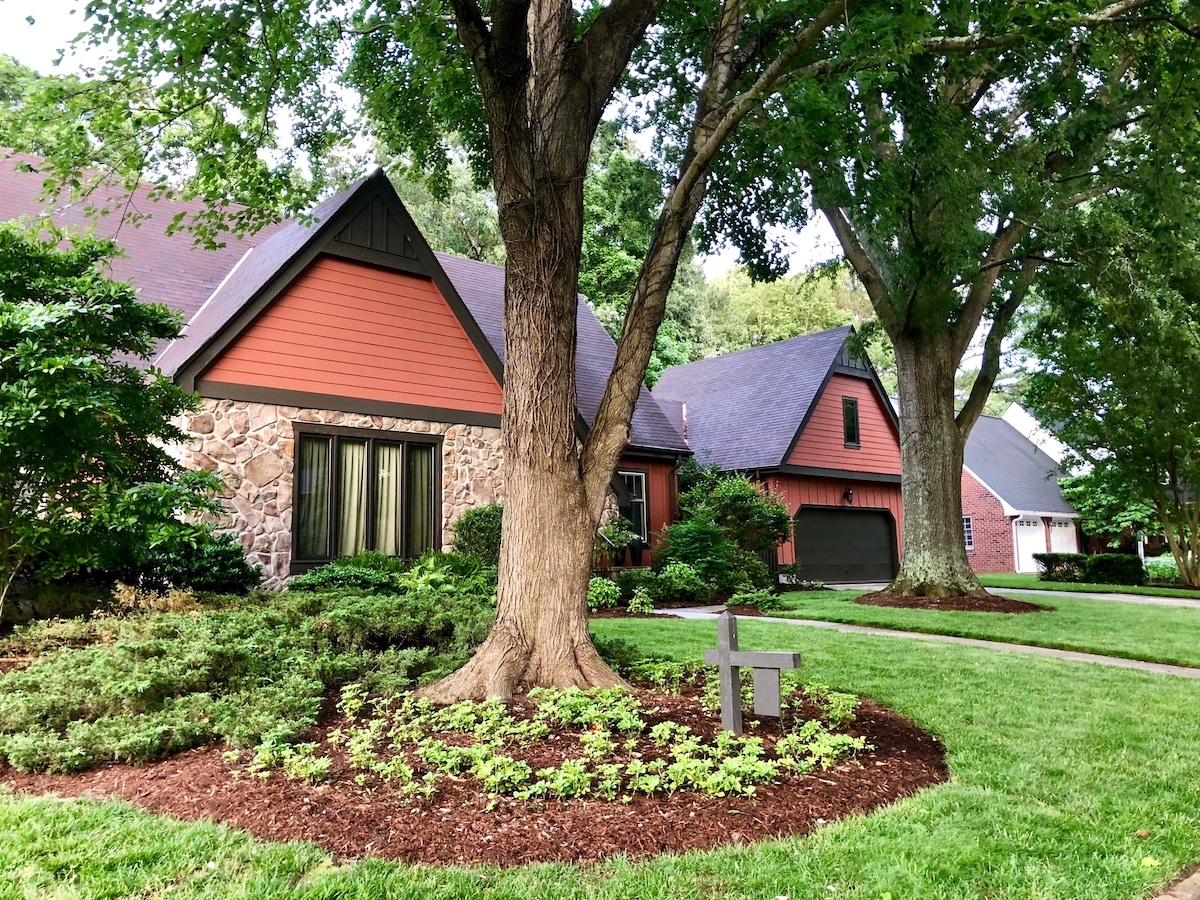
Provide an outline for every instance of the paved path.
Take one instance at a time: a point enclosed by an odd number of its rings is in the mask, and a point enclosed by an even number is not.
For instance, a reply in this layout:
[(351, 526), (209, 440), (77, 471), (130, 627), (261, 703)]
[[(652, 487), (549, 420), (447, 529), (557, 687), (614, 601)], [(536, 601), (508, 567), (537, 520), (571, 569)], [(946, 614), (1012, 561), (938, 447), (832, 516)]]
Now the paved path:
[[(934, 642), (947, 643), (1035, 655), (1060, 659), (1085, 662), (1195, 679), (1200, 679), (1200, 668), (1184, 667), (1089, 653), (944, 635), (813, 620), (762, 616), (752, 618), (756, 621), (822, 628), (848, 633), (898, 637)], [(721, 610), (720, 606), (659, 610), (661, 614), (700, 620), (714, 620)]]
[(1177, 883), (1169, 890), (1159, 895), (1155, 900), (1200, 900), (1200, 871), (1197, 872)]
[(1200, 609), (1200, 600), (1185, 598), (1169, 597), (1145, 594), (1125, 594), (1078, 592), (1034, 589), (1004, 588), (988, 588), (989, 592), (1003, 595), (1012, 594), (1019, 594), (1035, 596), (1074, 597), (1141, 604)]
[[(1095, 593), (1043, 589), (988, 587), (990, 593), (999, 595), (1016, 594), (1055, 597), (1073, 597), (1142, 604), (1200, 609), (1200, 599), (1169, 597), (1147, 594)], [(879, 591), (887, 586), (883, 583), (841, 583), (826, 585), (831, 589), (848, 590)]]

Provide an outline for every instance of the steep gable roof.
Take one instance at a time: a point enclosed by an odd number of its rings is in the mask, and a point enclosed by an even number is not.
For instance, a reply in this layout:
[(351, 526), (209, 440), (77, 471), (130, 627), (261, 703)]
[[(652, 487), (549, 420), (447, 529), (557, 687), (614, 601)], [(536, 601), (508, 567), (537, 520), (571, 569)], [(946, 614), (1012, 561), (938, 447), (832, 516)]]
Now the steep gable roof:
[(1054, 460), (1003, 419), (982, 415), (971, 431), (965, 449), (964, 466), (1000, 498), (1010, 514), (1038, 513), (1075, 516), (1077, 511), (1063, 498), (1057, 479), (1063, 474)]
[(854, 371), (871, 379), (889, 415), (895, 416), (870, 367), (851, 358), (846, 343), (854, 329), (850, 325), (677, 366), (665, 371), (652, 392), (661, 402), (685, 404), (688, 443), (700, 463), (714, 463), (726, 470), (770, 469), (782, 465), (806, 422), (825, 384), (835, 370)]
[(502, 382), (501, 364), (496, 353), (447, 279), (434, 255), (400, 201), (382, 169), (378, 170), (325, 201), (315, 209), (308, 221), (290, 223), (259, 246), (247, 252), (186, 326), (182, 335), (161, 354), (156, 364), (188, 389), (195, 389), (197, 377), (257, 316), (323, 252), (429, 277), (435, 282), (497, 380)]

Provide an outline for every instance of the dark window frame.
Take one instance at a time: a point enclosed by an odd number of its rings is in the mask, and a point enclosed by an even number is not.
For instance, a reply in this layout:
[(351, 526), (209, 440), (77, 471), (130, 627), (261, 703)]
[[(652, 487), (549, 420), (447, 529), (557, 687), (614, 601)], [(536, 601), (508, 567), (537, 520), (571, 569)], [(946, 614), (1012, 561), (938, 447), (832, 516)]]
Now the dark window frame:
[(842, 396), (842, 407), (844, 446), (848, 449), (861, 449), (861, 423), (858, 411), (858, 398), (850, 396)]
[[(643, 491), (640, 501), (642, 506), (642, 531), (639, 536), (645, 544), (649, 546), (650, 526), (650, 512), (649, 495), (650, 473), (648, 469), (633, 467), (619, 467), (616, 472), (616, 476), (620, 478), (627, 475), (640, 477), (642, 481)], [(638, 523), (630, 520), (634, 527), (634, 531), (638, 530)], [(633, 498), (631, 493), (631, 508)]]
[[(338, 441), (367, 441), (367, 471), (373, 470), (375, 457), (374, 444), (379, 443), (394, 445), (417, 445), (433, 448), (431, 497), (432, 549), (442, 549), (441, 518), (442, 449), (444, 438), (438, 434), (334, 426), (306, 423), (293, 423), (293, 512), (290, 531), (292, 543), (290, 574), (300, 574), (333, 561), (339, 557), (334, 550), (338, 544), (337, 511), (341, 508)], [(300, 457), (302, 440), (306, 437), (328, 438), (329, 442), (329, 501), (325, 519), (329, 554), (325, 556), (299, 557), (299, 528), (304, 500), (300, 489)], [(401, 487), (400, 508), (401, 547), (405, 546), (403, 512), (407, 507), (409, 489), (407, 479)], [(373, 523), (377, 499), (372, 480), (366, 503), (367, 523)], [(369, 527), (367, 531), (366, 547), (371, 550), (374, 541), (374, 529)], [(407, 448), (403, 456), (402, 471), (407, 471)]]

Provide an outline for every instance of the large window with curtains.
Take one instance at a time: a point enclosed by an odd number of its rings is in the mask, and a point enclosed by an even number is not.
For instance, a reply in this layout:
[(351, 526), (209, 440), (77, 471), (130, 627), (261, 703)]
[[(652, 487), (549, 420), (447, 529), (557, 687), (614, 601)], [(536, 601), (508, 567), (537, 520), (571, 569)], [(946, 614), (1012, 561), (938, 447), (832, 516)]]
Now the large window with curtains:
[(293, 562), (296, 569), (370, 549), (389, 555), (412, 558), (438, 546), (438, 502), (435, 489), (439, 481), (440, 441), (435, 437), (363, 430), (314, 428), (297, 431), (294, 481)]

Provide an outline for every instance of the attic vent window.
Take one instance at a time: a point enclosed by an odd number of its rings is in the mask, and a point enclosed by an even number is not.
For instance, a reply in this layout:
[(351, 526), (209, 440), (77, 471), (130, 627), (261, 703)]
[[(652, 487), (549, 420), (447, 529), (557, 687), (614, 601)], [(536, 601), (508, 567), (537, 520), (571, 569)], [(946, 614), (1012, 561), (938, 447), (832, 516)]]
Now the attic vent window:
[(858, 399), (851, 397), (842, 397), (844, 439), (845, 447), (849, 449), (860, 449), (860, 433), (858, 411)]

